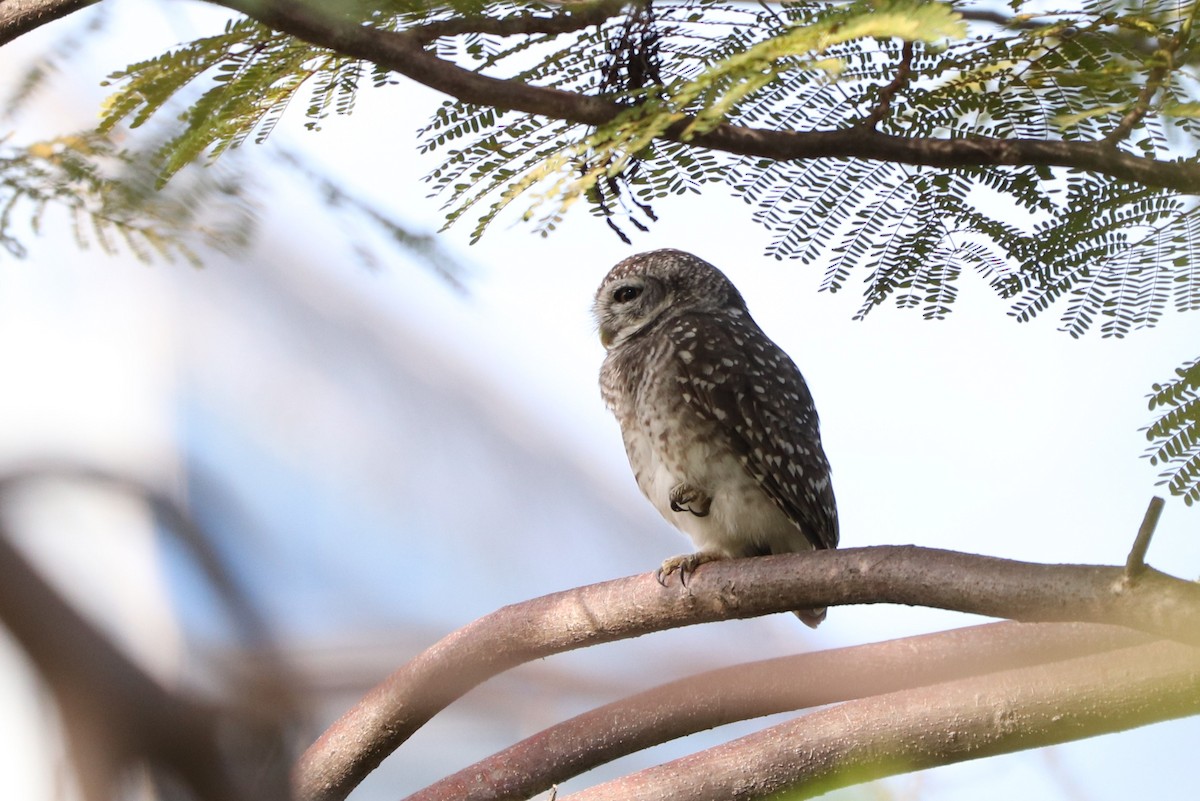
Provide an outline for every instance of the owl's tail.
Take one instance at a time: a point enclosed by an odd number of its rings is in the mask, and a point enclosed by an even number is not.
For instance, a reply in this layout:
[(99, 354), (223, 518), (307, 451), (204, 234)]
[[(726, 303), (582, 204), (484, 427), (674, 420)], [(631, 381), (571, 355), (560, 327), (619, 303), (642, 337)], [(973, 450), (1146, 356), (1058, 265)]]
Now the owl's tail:
[(827, 608), (816, 608), (818, 609), (795, 610), (794, 613), (804, 624), (811, 628), (816, 629), (822, 621), (826, 618)]

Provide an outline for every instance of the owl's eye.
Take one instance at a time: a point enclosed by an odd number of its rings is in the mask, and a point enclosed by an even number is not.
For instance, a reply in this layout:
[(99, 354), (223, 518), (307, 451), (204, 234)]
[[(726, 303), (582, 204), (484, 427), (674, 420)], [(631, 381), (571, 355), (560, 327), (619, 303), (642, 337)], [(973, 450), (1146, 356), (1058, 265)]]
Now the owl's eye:
[(613, 291), (612, 296), (613, 300), (618, 303), (626, 303), (631, 301), (638, 297), (643, 291), (643, 287), (626, 285), (619, 287)]

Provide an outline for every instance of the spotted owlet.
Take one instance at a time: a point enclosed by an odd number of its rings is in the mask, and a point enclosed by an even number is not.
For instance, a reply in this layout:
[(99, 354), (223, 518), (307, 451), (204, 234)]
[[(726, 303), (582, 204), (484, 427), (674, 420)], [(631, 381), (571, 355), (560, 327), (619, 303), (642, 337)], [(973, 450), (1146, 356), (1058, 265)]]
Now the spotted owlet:
[[(839, 537), (837, 516), (828, 463), (820, 441), (818, 418), (810, 393), (796, 365), (754, 322), (740, 293), (719, 269), (683, 251), (664, 249), (636, 255), (619, 262), (599, 285), (593, 309), (606, 355), (601, 371), (602, 396), (620, 424), (627, 454), (640, 489), (667, 520), (689, 536), (699, 551), (665, 560), (658, 573), (661, 582), (677, 570), (684, 580), (698, 565), (715, 560), (837, 547)], [(808, 625), (815, 628), (825, 616), (824, 608), (795, 612)]]

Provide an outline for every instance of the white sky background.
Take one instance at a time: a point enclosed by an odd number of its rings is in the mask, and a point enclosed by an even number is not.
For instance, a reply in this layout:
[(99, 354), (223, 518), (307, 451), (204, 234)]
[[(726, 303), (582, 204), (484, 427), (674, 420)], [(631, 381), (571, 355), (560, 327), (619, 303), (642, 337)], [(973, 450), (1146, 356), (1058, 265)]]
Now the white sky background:
[[(719, 266), (739, 286), (759, 324), (794, 357), (813, 389), (834, 474), (845, 546), (910, 543), (1044, 562), (1121, 563), (1155, 486), (1156, 470), (1140, 457), (1147, 445), (1139, 429), (1151, 420), (1143, 395), (1184, 360), (1200, 355), (1197, 318), (1169, 314), (1159, 327), (1119, 340), (1073, 339), (1057, 331), (1053, 314), (1026, 326), (1014, 324), (984, 284), (964, 275), (958, 308), (947, 321), (931, 322), (885, 307), (861, 323), (849, 320), (860, 301), (856, 278), (840, 296), (816, 293), (821, 271), (761, 256), (770, 235), (750, 220), (751, 209), (714, 184), (704, 195), (658, 203), (660, 222), (628, 248), (580, 206), (548, 240), (510, 219), (468, 249), (470, 221), (449, 232), (443, 240), (474, 267), (465, 299), (402, 257), (382, 272), (368, 273), (345, 256), (336, 225), (321, 222), (321, 206), (300, 198), (269, 197), (271, 226), (290, 227), (308, 248), (328, 250), (328, 269), (385, 307), (460, 343), (463, 351), (580, 448), (585, 460), (632, 488), (617, 429), (600, 402), (595, 380), (602, 355), (588, 312), (595, 285), (614, 262), (634, 252), (661, 247), (688, 249)], [(320, 134), (304, 133), (294, 112), (265, 147), (301, 148), (318, 163), (416, 227), (439, 227), (442, 215), (420, 179), (435, 161), (417, 157), (415, 131), (438, 100), (431, 92), (407, 85), (363, 92), (353, 117), (326, 120)], [(1192, 719), (1056, 750), (1086, 799), (1119, 799), (1146, 792), (1146, 782), (1161, 781), (1161, 796), (1175, 798), (1191, 764), (1182, 752), (1200, 739), (1200, 725)], [(171, 4), (166, 15), (147, 14), (144, 5), (125, 3), (112, 31), (119, 40), (71, 69), (76, 78), (62, 99), (79, 125), (87, 124), (103, 91), (95, 86), (104, 74), (193, 36), (192, 21), (204, 20), (203, 33), (219, 31), (224, 12)], [(834, 609), (813, 642), (828, 647), (975, 622), (960, 615), (890, 607)], [(1153, 566), (1184, 577), (1200, 576), (1200, 512), (1170, 500), (1148, 557)], [(1043, 752), (1028, 755), (1029, 776), (994, 781), (987, 763), (976, 763), (941, 771), (943, 796), (952, 799), (957, 775), (974, 798), (1000, 798), (1018, 787), (1038, 798), (1067, 797), (1063, 786), (1046, 783)], [(39, 42), (33, 35), (0, 53), (0, 82)], [(3, 271), (54, 270), (35, 240), (29, 262), (0, 261)], [(686, 549), (683, 537), (656, 532), (664, 557)], [(1092, 781), (1082, 767), (1089, 762), (1118, 766)], [(117, 267), (111, 269), (183, 270), (185, 266)], [(62, 30), (57, 25), (36, 35), (47, 41)], [(629, 565), (629, 574), (652, 566)]]

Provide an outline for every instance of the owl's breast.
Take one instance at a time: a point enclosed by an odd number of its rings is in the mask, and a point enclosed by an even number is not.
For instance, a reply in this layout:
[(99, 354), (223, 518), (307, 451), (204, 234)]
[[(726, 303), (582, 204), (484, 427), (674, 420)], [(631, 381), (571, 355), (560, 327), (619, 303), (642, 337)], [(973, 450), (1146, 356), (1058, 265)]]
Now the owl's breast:
[[(695, 413), (676, 388), (661, 385), (646, 393), (636, 405), (636, 417), (632, 425), (622, 425), (626, 450), (639, 487), (663, 517), (690, 537), (698, 548), (738, 556), (765, 552), (776, 553), (807, 549), (808, 541), (748, 473), (731, 448), (728, 429)], [(681, 483), (699, 490), (712, 500), (706, 516), (671, 509), (671, 491)]]

